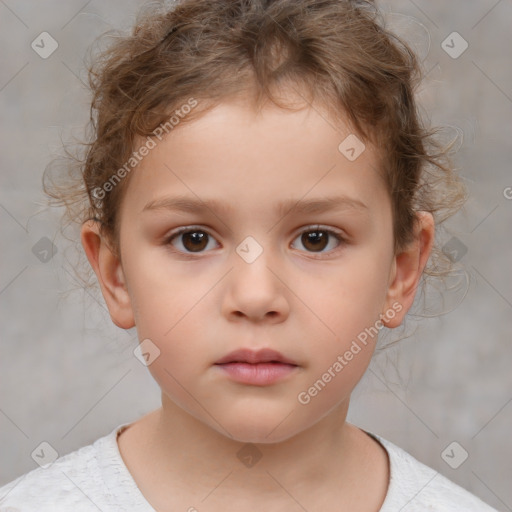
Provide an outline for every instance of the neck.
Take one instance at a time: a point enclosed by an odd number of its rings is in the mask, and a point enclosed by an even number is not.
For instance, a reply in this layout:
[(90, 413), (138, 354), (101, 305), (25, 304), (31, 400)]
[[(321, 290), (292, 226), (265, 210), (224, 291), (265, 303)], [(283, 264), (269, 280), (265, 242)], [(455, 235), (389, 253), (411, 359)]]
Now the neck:
[[(153, 506), (169, 503), (164, 494), (180, 488), (180, 499), (185, 503), (192, 498), (207, 499), (213, 510), (221, 509), (227, 503), (258, 503), (271, 510), (284, 510), (293, 498), (307, 510), (314, 509), (335, 495), (335, 503), (347, 505), (349, 510), (379, 510), (387, 489), (387, 455), (383, 469), (382, 450), (377, 457), (377, 443), (360, 430), (346, 422), (348, 402), (341, 404), (310, 428), (284, 441), (271, 443), (248, 443), (232, 439), (197, 420), (162, 394), (162, 407), (133, 424), (132, 437), (139, 439), (140, 450), (131, 451), (125, 438), (125, 448), (122, 452), (128, 467), (140, 489)], [(371, 496), (361, 509), (361, 495), (365, 492), (362, 486), (372, 486)]]

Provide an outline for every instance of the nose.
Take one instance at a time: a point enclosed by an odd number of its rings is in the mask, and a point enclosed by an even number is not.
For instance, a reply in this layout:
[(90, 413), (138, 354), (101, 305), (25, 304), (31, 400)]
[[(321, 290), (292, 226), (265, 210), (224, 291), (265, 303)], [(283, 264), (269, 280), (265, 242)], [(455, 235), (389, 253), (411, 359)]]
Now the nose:
[(234, 267), (227, 277), (227, 287), (223, 303), (223, 314), (231, 319), (245, 319), (255, 322), (265, 321), (275, 323), (283, 322), (288, 316), (290, 308), (289, 299), (290, 291), (286, 283), (286, 277), (278, 265), (268, 257), (265, 250), (254, 261), (249, 262), (236, 255)]

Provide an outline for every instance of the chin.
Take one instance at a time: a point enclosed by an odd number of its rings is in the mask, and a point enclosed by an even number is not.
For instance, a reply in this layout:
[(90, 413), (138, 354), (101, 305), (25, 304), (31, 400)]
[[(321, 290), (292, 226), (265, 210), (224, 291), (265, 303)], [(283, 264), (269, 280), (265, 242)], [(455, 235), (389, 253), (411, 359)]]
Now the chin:
[(264, 444), (272, 444), (286, 441), (301, 431), (298, 427), (297, 421), (293, 419), (293, 415), (288, 416), (280, 411), (279, 414), (271, 414), (269, 410), (266, 415), (250, 414), (244, 414), (234, 415), (228, 419), (225, 415), (222, 424), (225, 430), (220, 429), (216, 424), (214, 428), (224, 435), (235, 441), (243, 443)]

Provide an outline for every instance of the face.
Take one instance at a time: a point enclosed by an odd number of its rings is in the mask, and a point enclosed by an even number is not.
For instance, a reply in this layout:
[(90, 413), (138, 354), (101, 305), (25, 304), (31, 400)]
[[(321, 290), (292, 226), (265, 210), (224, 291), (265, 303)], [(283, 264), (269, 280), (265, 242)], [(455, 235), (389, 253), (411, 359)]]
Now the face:
[[(219, 105), (199, 119), (176, 127), (134, 169), (121, 207), (120, 240), (122, 278), (126, 286), (129, 310), (141, 341), (147, 339), (161, 352), (148, 367), (168, 400), (213, 429), (243, 442), (274, 442), (284, 440), (308, 428), (335, 409), (348, 404), (350, 394), (369, 364), (383, 315), (397, 315), (402, 306), (393, 305), (388, 292), (395, 270), (393, 246), (391, 203), (377, 170), (378, 160), (370, 145), (352, 162), (337, 147), (351, 132), (345, 125), (337, 126), (310, 107), (293, 113), (270, 106), (257, 114), (242, 100)], [(295, 363), (295, 367), (284, 367), (281, 377), (274, 381), (240, 382), (216, 362), (234, 350), (273, 349)], [(326, 206), (316, 202), (336, 198)], [(203, 204), (203, 208), (191, 208), (191, 202)]]

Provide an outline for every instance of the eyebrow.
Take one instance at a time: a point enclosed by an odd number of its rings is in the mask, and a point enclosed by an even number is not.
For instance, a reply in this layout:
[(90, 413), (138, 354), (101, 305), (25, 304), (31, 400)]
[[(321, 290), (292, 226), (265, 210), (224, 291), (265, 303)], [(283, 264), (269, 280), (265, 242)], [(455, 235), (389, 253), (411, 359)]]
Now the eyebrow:
[[(336, 210), (343, 210), (352, 209), (362, 211), (368, 211), (368, 206), (358, 199), (343, 195), (339, 196), (324, 197), (306, 200), (296, 199), (288, 199), (278, 202), (275, 207), (275, 211), (277, 215), (282, 216), (293, 210), (294, 213), (301, 214), (310, 214), (319, 213)], [(184, 196), (177, 196), (173, 197), (165, 197), (153, 200), (147, 203), (141, 211), (170, 210), (192, 213), (207, 213), (208, 210), (225, 215), (234, 215), (234, 209), (229, 205), (214, 199), (208, 199), (200, 200), (195, 198)]]

